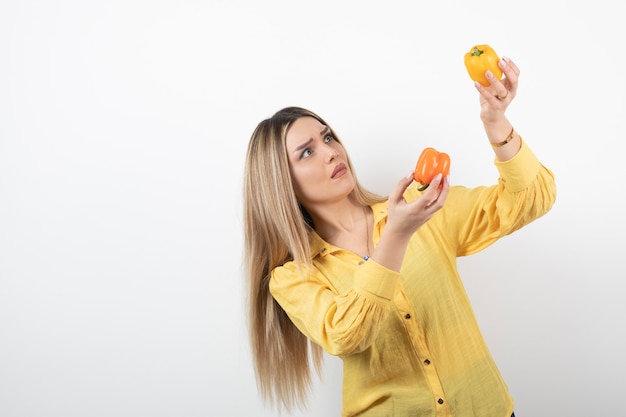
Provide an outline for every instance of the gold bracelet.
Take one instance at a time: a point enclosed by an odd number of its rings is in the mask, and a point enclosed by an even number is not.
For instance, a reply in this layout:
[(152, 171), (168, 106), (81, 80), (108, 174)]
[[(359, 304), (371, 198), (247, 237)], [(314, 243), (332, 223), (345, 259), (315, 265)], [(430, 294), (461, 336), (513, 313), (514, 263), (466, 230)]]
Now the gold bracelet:
[(497, 148), (503, 146), (512, 141), (516, 132), (515, 131), (513, 127), (511, 131), (505, 140), (501, 142), (495, 143), (491, 143), (491, 146), (495, 148)]

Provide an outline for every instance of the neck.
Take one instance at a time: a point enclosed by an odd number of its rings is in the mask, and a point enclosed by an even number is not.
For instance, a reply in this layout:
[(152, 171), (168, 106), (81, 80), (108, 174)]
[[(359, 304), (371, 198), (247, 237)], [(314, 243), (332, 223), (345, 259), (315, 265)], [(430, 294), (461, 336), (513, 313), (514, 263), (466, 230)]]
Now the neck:
[(315, 208), (309, 211), (314, 222), (316, 231), (324, 240), (334, 245), (351, 251), (358, 255), (367, 259), (373, 250), (371, 231), (371, 225), (372, 221), (370, 208), (350, 199), (346, 199), (339, 203)]
[(317, 233), (323, 238), (346, 232), (351, 232), (362, 223), (363, 215), (363, 206), (349, 199), (346, 199), (340, 202), (316, 207), (308, 210), (314, 222)]

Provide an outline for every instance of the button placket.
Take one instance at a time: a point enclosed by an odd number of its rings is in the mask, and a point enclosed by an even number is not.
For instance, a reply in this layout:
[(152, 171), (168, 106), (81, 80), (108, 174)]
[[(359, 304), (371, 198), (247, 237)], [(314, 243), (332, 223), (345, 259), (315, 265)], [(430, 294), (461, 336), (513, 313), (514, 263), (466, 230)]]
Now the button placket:
[(420, 326), (419, 319), (413, 317), (411, 306), (403, 291), (399, 291), (394, 301), (400, 313), (400, 317), (405, 319), (404, 325), (405, 325), (411, 342), (415, 348), (415, 352), (422, 362), (424, 374), (427, 380), (431, 385), (435, 403), (437, 407), (445, 407), (444, 393), (438, 373), (437, 369), (430, 358), (431, 354), (424, 338), (424, 335)]

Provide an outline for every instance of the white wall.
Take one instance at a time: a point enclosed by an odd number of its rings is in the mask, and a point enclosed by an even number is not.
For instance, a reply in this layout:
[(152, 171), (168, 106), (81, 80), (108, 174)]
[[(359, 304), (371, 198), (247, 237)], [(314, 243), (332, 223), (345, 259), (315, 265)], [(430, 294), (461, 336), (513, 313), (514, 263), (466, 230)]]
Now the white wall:
[[(471, 186), (495, 181), (496, 169), (478, 117), (478, 98), (461, 60), (473, 44), (488, 43), (521, 67), (519, 95), (507, 113), (515, 126), (557, 178), (559, 198), (551, 213), (478, 255), (459, 261), (483, 331), (514, 396), (518, 416), (594, 416), (619, 414), (626, 363), (623, 248), (626, 230), (620, 196), (626, 175), (623, 162), (625, 103), (623, 24), (620, 4), (606, 0), (590, 2), (484, 2), (338, 1), (68, 1), (0, 0), (0, 415), (4, 417), (45, 416), (273, 416), (257, 397), (247, 342), (243, 301), (241, 191), (244, 156), (249, 136), (259, 121), (286, 105), (306, 106), (326, 118), (342, 136), (363, 183), (384, 194), (412, 167), (423, 146), (435, 146), (452, 154), (452, 182)], [(315, 386), (311, 407), (297, 416), (340, 415), (340, 360), (329, 356), (323, 382)]]

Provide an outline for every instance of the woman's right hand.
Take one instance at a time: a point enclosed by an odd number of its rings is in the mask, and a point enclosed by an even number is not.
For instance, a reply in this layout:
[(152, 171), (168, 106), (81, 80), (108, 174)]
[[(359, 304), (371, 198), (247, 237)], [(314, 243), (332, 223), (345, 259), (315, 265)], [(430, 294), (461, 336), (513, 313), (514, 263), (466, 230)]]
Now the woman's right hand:
[(404, 197), (404, 193), (409, 186), (413, 183), (413, 172), (410, 175), (400, 180), (389, 197), (388, 210), (388, 218), (385, 232), (397, 233), (404, 236), (408, 239), (439, 210), (443, 207), (449, 192), (449, 177), (442, 177), (440, 173), (435, 177), (427, 189), (423, 192), (422, 196), (413, 201), (408, 202)]
[(413, 182), (413, 172), (410, 175), (400, 180), (389, 197), (387, 224), (379, 242), (371, 258), (391, 270), (400, 271), (405, 251), (411, 236), (439, 210), (443, 207), (449, 192), (449, 177), (442, 178), (441, 174), (437, 175), (420, 197), (413, 201), (407, 201), (404, 197), (404, 192)]

